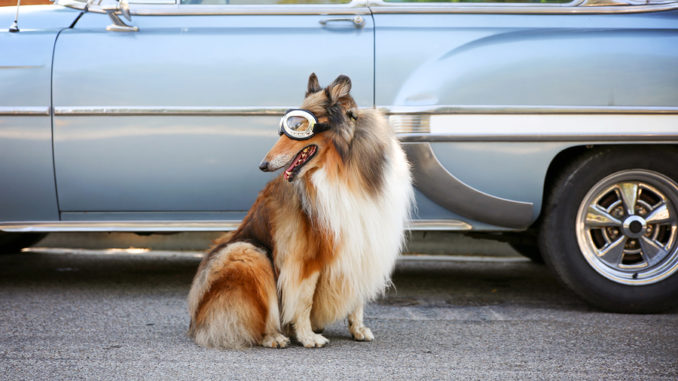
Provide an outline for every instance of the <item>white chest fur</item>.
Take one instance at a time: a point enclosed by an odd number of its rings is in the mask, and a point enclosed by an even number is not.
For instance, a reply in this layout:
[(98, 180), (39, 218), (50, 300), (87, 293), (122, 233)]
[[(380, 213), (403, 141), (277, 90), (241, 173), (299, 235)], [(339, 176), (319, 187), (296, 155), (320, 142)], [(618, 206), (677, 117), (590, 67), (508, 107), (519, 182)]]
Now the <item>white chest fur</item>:
[(317, 217), (323, 225), (328, 227), (334, 232), (337, 249), (336, 258), (324, 272), (329, 279), (339, 279), (348, 303), (347, 309), (354, 308), (357, 303), (363, 303), (379, 295), (389, 283), (391, 272), (402, 247), (405, 227), (409, 216), (413, 195), (409, 167), (404, 153), (396, 141), (392, 141), (384, 168), (384, 182), (381, 191), (375, 195), (370, 195), (366, 192), (356, 193), (329, 180), (324, 171), (320, 170), (313, 174), (312, 180), (316, 190), (316, 207)]

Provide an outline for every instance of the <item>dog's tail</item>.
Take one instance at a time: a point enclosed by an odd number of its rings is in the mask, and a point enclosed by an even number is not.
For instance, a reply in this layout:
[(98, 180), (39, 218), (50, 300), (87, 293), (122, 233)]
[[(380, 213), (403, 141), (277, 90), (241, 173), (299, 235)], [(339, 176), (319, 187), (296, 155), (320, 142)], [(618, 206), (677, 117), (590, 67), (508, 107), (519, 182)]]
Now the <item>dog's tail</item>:
[(280, 323), (277, 294), (272, 266), (264, 251), (248, 243), (236, 242), (227, 245), (212, 255), (206, 263), (202, 264), (193, 281), (188, 298), (189, 311), (191, 318), (189, 334), (199, 345), (207, 347), (230, 348), (240, 348), (253, 345), (283, 346), (279, 339)]
[(214, 240), (213, 239), (211, 249), (213, 249), (219, 246), (227, 244), (231, 239), (236, 231), (230, 231), (224, 233), (220, 236)]

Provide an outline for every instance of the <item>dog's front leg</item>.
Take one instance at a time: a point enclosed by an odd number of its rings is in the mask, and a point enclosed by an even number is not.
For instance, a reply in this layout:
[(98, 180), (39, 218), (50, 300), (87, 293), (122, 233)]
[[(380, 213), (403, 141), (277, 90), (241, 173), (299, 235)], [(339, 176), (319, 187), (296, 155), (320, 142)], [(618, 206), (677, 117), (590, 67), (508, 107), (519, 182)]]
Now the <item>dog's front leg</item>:
[(348, 315), (348, 328), (354, 340), (361, 341), (371, 341), (375, 339), (370, 329), (363, 324), (363, 307), (362, 302), (353, 312)]
[(297, 340), (306, 348), (322, 347), (329, 343), (328, 339), (321, 335), (313, 332), (310, 320), (313, 298), (319, 275), (319, 271), (305, 278), (300, 281), (287, 279), (281, 276), (283, 315), (283, 322), (293, 324)]

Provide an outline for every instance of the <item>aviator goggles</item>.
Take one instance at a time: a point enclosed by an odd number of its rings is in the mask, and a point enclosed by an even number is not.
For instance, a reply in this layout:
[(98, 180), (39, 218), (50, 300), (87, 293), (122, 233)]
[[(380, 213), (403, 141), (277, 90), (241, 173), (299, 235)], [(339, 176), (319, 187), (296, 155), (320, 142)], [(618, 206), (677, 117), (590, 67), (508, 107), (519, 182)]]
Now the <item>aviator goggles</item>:
[(331, 126), (326, 123), (319, 123), (315, 115), (310, 111), (302, 109), (291, 109), (286, 112), (285, 115), (281, 118), (280, 125), (279, 135), (285, 134), (288, 137), (295, 140), (305, 140), (311, 138), (314, 134), (328, 130)]

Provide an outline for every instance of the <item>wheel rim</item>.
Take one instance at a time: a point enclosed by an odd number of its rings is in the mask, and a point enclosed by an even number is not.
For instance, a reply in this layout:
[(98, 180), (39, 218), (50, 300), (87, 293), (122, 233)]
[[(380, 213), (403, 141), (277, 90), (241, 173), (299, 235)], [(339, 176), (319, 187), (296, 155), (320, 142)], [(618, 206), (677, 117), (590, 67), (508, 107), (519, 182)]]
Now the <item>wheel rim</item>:
[(627, 285), (644, 285), (658, 282), (674, 274), (678, 269), (678, 213), (676, 209), (678, 202), (678, 183), (659, 173), (647, 170), (627, 170), (612, 174), (595, 184), (583, 198), (576, 219), (576, 233), (579, 247), (585, 259), (593, 269), (606, 278), (615, 282)]

